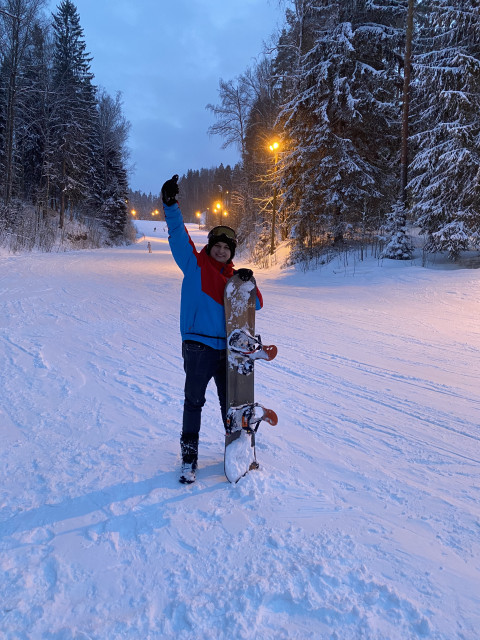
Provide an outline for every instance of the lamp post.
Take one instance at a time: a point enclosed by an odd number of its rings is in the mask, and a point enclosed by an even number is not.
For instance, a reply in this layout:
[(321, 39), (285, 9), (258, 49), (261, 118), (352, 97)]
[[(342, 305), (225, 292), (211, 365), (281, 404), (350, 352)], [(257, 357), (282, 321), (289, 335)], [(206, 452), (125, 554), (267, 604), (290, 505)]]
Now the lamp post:
[(222, 224), (222, 217), (226, 217), (229, 215), (225, 207), (223, 200), (221, 201), (216, 201), (213, 205), (212, 212), (214, 216), (214, 223), (219, 225)]
[(275, 232), (276, 220), (277, 198), (277, 186), (276, 182), (277, 172), (278, 155), (279, 143), (276, 141), (269, 146), (270, 151), (274, 154), (274, 186), (272, 206), (272, 215), (271, 234), (270, 255), (273, 255), (275, 251)]

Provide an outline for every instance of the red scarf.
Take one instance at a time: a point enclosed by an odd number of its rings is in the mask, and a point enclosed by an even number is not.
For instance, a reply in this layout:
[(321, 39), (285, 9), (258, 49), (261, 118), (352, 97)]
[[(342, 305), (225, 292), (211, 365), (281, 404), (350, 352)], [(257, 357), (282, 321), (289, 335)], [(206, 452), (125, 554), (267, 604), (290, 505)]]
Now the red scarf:
[(206, 250), (205, 246), (198, 255), (197, 258), (201, 271), (201, 281), (202, 291), (211, 297), (222, 306), (224, 301), (224, 291), (226, 283), (233, 275), (234, 271), (234, 266), (232, 262), (226, 263), (222, 263), (207, 255)]

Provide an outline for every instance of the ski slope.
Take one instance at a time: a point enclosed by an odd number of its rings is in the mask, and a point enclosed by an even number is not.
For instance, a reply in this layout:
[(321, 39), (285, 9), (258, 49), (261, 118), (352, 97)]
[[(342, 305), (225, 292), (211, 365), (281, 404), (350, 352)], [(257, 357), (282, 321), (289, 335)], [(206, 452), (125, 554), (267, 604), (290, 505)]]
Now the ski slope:
[[(0, 257), (0, 431), (0, 637), (9, 640), (115, 640), (120, 639), (339, 640), (478, 639), (480, 626), (480, 271), (424, 268), (418, 264), (340, 259), (313, 273), (278, 268), (255, 272), (266, 306), (257, 315), (257, 329), (265, 341), (279, 346), (276, 361), (256, 364), (256, 399), (277, 411), (279, 426), (261, 425), (256, 452), (262, 468), (231, 486), (223, 476), (223, 435), (214, 387), (210, 388), (203, 416), (197, 484), (187, 487), (179, 484), (179, 438), (183, 397), (183, 375), (178, 321), (181, 274), (171, 258), (163, 223), (137, 223), (146, 236), (134, 246), (92, 251)], [(205, 243), (205, 233), (190, 226), (198, 247)]]

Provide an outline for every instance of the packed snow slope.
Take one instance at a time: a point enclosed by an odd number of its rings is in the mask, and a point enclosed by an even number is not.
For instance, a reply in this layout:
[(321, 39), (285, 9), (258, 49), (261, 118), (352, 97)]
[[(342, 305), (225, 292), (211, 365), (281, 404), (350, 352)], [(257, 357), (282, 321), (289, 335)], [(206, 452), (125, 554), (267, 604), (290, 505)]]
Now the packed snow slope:
[[(223, 431), (214, 388), (209, 388), (202, 426), (198, 479), (190, 488), (179, 484), (179, 441), (183, 396), (183, 374), (178, 323), (181, 274), (171, 258), (163, 223), (139, 223), (145, 235), (134, 246), (92, 251), (0, 257), (0, 426), (2, 446), (0, 481), (0, 637), (10, 640), (291, 639), (339, 640), (478, 639), (480, 635), (480, 270), (422, 268), (421, 264), (343, 258), (309, 274), (277, 267), (255, 273), (266, 303), (257, 316), (257, 329), (266, 342), (279, 345), (276, 361), (256, 364), (256, 399), (279, 413), (278, 427), (260, 426), (257, 449), (260, 468), (232, 486), (223, 477)], [(205, 244), (205, 233), (190, 227), (197, 246)]]

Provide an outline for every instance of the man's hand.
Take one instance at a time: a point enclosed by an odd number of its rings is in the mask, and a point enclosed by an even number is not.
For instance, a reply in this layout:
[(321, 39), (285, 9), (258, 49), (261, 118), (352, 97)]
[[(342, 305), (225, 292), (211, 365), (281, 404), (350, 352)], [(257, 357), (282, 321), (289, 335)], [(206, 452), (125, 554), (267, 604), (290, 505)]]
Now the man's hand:
[(250, 280), (253, 275), (253, 271), (250, 269), (245, 268), (241, 268), (235, 272), (240, 278), (243, 282), (246, 282)]
[(176, 196), (179, 192), (178, 184), (177, 184), (179, 176), (176, 173), (171, 179), (165, 182), (161, 189), (162, 199), (163, 203), (167, 206), (171, 206), (177, 202)]

